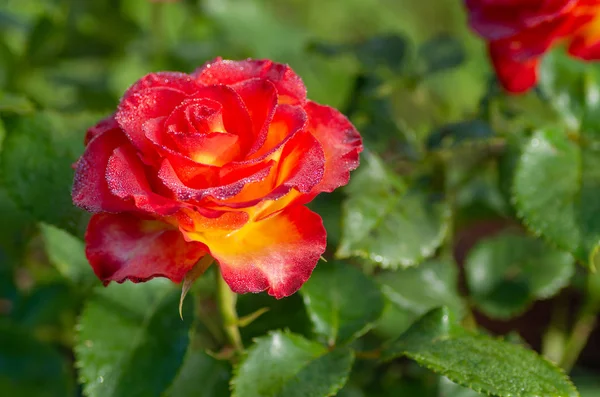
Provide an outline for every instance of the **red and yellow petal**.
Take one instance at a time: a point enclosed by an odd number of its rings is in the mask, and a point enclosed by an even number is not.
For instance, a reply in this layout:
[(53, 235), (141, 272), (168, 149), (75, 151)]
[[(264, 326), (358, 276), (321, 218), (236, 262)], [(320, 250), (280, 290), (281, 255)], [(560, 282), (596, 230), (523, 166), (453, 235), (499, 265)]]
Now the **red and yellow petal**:
[(293, 106), (292, 105), (278, 105), (271, 121), (268, 126), (266, 137), (260, 148), (250, 156), (245, 162), (248, 163), (262, 159), (271, 155), (281, 149), (293, 136), (306, 127), (308, 119), (306, 113), (302, 107), (298, 106)]
[(285, 210), (275, 216), (256, 222), (250, 222), (236, 232), (225, 234), (207, 234), (186, 232), (188, 240), (203, 242), (207, 246), (211, 254), (219, 264), (223, 277), (234, 292), (241, 293), (267, 291), (270, 295), (280, 298), (290, 295), (297, 291), (309, 277), (326, 247), (326, 233), (320, 216), (303, 206), (296, 206)]
[(600, 59), (600, 1), (594, 0), (588, 0), (589, 3), (596, 3), (585, 7), (581, 7), (581, 11), (572, 17), (572, 22), (575, 32), (572, 37), (568, 50), (569, 54), (581, 59), (588, 61)]
[(269, 174), (270, 169), (274, 166), (274, 162), (268, 161), (252, 164), (245, 167), (240, 167), (230, 173), (236, 177), (234, 178), (229, 175), (230, 180), (223, 178), (217, 183), (211, 187), (205, 188), (194, 188), (187, 185), (181, 179), (176, 168), (168, 159), (165, 159), (162, 164), (158, 173), (158, 177), (164, 186), (169, 189), (178, 200), (188, 201), (189, 200), (199, 201), (209, 197), (213, 197), (217, 200), (225, 200), (238, 194), (243, 189), (245, 185), (257, 182), (266, 178)]
[(264, 218), (282, 209), (281, 204), (291, 202), (283, 198), (288, 196), (293, 190), (305, 199), (298, 201), (305, 205), (315, 197), (311, 192), (322, 180), (326, 167), (323, 149), (315, 137), (309, 131), (300, 131), (288, 141), (279, 154), (279, 160), (264, 179), (253, 181), (247, 184), (236, 194), (230, 198), (223, 197), (220, 201), (211, 200), (209, 206), (219, 208), (225, 208), (246, 209), (250, 215), (252, 219)]
[(334, 108), (317, 104), (309, 100), (305, 108), (308, 115), (308, 129), (321, 145), (325, 156), (324, 162), (325, 166), (324, 174), (320, 183), (314, 187), (313, 192), (331, 192), (337, 188), (348, 183), (351, 171), (357, 168), (359, 164), (359, 154), (363, 151), (362, 140), (358, 132), (347, 118)]
[(269, 60), (249, 60), (240, 61), (224, 60), (218, 58), (214, 60), (206, 63), (192, 74), (200, 84), (210, 85), (219, 84), (232, 85), (249, 79), (258, 78), (267, 80), (273, 83), (277, 90), (279, 98), (279, 103), (298, 104), (303, 104), (306, 100), (306, 89), (301, 79), (288, 65), (276, 63)]
[(175, 282), (181, 282), (185, 275), (194, 265), (207, 252), (202, 243), (185, 241), (180, 231), (168, 224), (154, 220), (146, 220), (127, 214), (96, 214), (91, 218), (86, 234), (86, 255), (96, 275), (106, 284), (112, 281), (121, 282), (128, 280), (135, 282), (140, 282), (148, 280), (154, 277), (166, 277)]

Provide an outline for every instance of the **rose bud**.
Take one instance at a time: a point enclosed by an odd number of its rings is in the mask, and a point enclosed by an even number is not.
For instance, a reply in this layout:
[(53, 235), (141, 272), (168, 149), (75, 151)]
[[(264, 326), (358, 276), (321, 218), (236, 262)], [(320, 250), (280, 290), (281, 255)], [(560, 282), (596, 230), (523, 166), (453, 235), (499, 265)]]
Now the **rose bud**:
[(536, 84), (540, 59), (546, 51), (558, 43), (567, 43), (569, 55), (585, 60), (600, 60), (600, 0), (464, 0), (469, 13), (469, 22), (472, 28), (488, 42), (488, 51), (499, 79), (504, 88), (511, 93), (520, 93), (528, 90)]
[(145, 281), (154, 277), (165, 277), (179, 283), (201, 258), (210, 255), (215, 259), (225, 280), (234, 292), (240, 293), (265, 291), (278, 298), (294, 294), (309, 277), (326, 247), (326, 234), (321, 217), (304, 206), (322, 192), (329, 192), (348, 183), (350, 172), (358, 166), (362, 144), (360, 134), (338, 110), (307, 100), (304, 83), (288, 66), (265, 60), (228, 61), (219, 58), (206, 64), (190, 75), (170, 72), (152, 73), (139, 80), (125, 92), (115, 113), (87, 131), (85, 152), (77, 163), (72, 195), (75, 205), (93, 213), (86, 234), (86, 255), (96, 275), (104, 282)]

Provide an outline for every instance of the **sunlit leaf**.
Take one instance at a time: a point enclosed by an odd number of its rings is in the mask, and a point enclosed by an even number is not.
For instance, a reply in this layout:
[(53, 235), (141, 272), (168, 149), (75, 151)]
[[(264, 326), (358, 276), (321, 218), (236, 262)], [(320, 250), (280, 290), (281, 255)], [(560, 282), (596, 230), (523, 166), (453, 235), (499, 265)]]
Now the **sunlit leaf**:
[(277, 331), (256, 340), (254, 345), (250, 347), (245, 358), (237, 365), (234, 371), (235, 375), (231, 382), (233, 391), (232, 397), (260, 397), (264, 396), (293, 397), (325, 397), (333, 395), (345, 384), (354, 359), (353, 352), (347, 348), (337, 349), (330, 351), (322, 345), (305, 339), (298, 335)]
[(452, 313), (446, 308), (440, 308), (427, 313), (387, 349), (383, 352), (383, 358), (387, 360), (401, 356), (405, 356), (459, 384), (477, 391), (501, 397), (522, 397), (537, 396), (574, 397), (580, 396), (572, 383), (560, 369), (534, 352), (523, 347), (486, 336), (469, 332), (457, 325)]

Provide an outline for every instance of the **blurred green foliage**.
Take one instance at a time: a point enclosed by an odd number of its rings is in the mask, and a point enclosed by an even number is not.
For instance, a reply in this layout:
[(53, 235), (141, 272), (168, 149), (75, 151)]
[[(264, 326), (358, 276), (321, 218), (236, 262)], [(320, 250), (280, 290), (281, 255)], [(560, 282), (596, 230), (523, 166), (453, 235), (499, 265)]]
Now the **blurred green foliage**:
[[(0, 394), (14, 397), (115, 396), (325, 396), (360, 397), (407, 396), (470, 397), (482, 392), (500, 396), (577, 396), (564, 373), (514, 340), (489, 338), (488, 333), (506, 333), (476, 320), (488, 317), (507, 321), (527, 311), (536, 301), (551, 299), (566, 287), (567, 291), (551, 302), (553, 322), (531, 340), (541, 353), (569, 371), (588, 335), (580, 335), (578, 326), (592, 325), (600, 305), (596, 275), (590, 276), (589, 269), (599, 262), (600, 226), (598, 162), (599, 65), (580, 64), (556, 52), (545, 59), (538, 89), (517, 98), (504, 95), (495, 83), (483, 44), (469, 31), (461, 2), (453, 0), (187, 0), (165, 2), (142, 0), (3, 0), (0, 4)], [(72, 164), (82, 152), (85, 128), (112, 112), (126, 88), (146, 73), (162, 70), (191, 71), (217, 56), (230, 59), (265, 58), (288, 64), (303, 78), (311, 99), (341, 109), (361, 131), (366, 146), (361, 165), (344, 191), (319, 197), (310, 205), (323, 216), (330, 240), (327, 254), (301, 292), (278, 302), (265, 294), (240, 296), (237, 305), (239, 316), (259, 316), (240, 328), (247, 353), (232, 361), (216, 308), (212, 271), (199, 279), (185, 303), (183, 322), (177, 315), (177, 287), (161, 279), (142, 284), (100, 286), (85, 258), (82, 239), (88, 215), (71, 205)], [(584, 396), (598, 395), (597, 367), (581, 361), (572, 373)], [(559, 316), (564, 295), (584, 297), (580, 313), (566, 318)], [(525, 327), (540, 328), (534, 317)], [(508, 322), (513, 334), (524, 330)]]

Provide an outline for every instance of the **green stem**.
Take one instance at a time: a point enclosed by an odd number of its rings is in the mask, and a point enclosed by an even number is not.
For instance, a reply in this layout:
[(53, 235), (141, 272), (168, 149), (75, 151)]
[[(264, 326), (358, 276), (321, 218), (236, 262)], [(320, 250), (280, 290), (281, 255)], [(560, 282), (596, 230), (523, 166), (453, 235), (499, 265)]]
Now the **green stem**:
[(240, 332), (238, 326), (238, 317), (236, 307), (237, 295), (232, 291), (223, 278), (220, 271), (215, 271), (216, 282), (217, 300), (224, 331), (229, 342), (237, 352), (242, 352), (244, 348), (242, 342)]
[(154, 2), (151, 6), (150, 16), (151, 24), (151, 28), (150, 39), (154, 48), (154, 61), (160, 64), (163, 60), (165, 53), (166, 42), (165, 37), (165, 30), (163, 13), (165, 5), (161, 2)]
[(552, 310), (551, 322), (542, 339), (542, 355), (553, 362), (558, 363), (561, 361), (565, 354), (565, 350), (567, 342), (568, 303), (568, 301), (564, 296), (560, 296), (554, 304)]
[(585, 346), (596, 324), (596, 317), (598, 308), (596, 304), (588, 303), (583, 307), (578, 316), (574, 326), (565, 346), (564, 353), (559, 365), (568, 373), (575, 364), (581, 352)]

